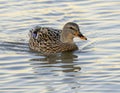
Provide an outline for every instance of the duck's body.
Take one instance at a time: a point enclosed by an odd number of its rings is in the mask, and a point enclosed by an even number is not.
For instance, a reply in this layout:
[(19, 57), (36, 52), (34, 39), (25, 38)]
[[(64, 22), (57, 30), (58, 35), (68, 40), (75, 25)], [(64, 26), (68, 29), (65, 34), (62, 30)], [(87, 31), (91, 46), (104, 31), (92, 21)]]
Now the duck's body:
[[(36, 27), (30, 31), (30, 35), (29, 46), (31, 50), (32, 48), (32, 50), (40, 52), (44, 54), (51, 54), (60, 52), (69, 51), (77, 50), (78, 48), (73, 41), (74, 36), (72, 34), (74, 33), (70, 32), (72, 33), (69, 33), (69, 29), (66, 28), (66, 26), (64, 26), (63, 30), (61, 30), (45, 27)], [(85, 40), (86, 39), (80, 32), (78, 33), (76, 31), (76, 35), (79, 34), (79, 35), (82, 39), (83, 36)], [(68, 26), (72, 24), (70, 21), (68, 24), (67, 22)], [(73, 25), (75, 24), (76, 25), (74, 22)]]

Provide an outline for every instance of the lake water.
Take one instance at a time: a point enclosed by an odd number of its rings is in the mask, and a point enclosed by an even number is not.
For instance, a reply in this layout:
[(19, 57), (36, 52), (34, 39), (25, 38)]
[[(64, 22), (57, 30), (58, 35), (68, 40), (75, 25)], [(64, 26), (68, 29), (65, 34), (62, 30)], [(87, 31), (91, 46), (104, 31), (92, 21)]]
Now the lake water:
[[(120, 93), (120, 0), (0, 0), (0, 93)], [(74, 40), (79, 47), (79, 50), (74, 52), (59, 53), (53, 56), (47, 57), (38, 53), (30, 51), (28, 45), (28, 33), (30, 29), (37, 25), (46, 26), (61, 29), (65, 23), (70, 21), (75, 22), (80, 26), (82, 33), (89, 39), (86, 41), (82, 41), (77, 38)]]

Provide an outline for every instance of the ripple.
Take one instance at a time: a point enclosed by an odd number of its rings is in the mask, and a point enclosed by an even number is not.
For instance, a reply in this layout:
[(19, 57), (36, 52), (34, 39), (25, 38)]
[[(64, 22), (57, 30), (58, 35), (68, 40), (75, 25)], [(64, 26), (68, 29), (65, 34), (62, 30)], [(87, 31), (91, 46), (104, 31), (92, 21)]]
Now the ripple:
[[(1, 16), (0, 23), (1, 27), (0, 32), (0, 91), (2, 93), (10, 92), (11, 93), (76, 93), (87, 93), (91, 92), (100, 93), (119, 93), (120, 91), (119, 87), (120, 77), (119, 72), (120, 74), (120, 50), (119, 52), (120, 45), (119, 41), (120, 34), (119, 30), (120, 28), (119, 17), (120, 13), (119, 11), (120, 5), (119, 0), (108, 0), (110, 1), (98, 0), (97, 1), (89, 0), (80, 1), (74, 0), (55, 0), (51, 1), (47, 0), (42, 1), (38, 0), (34, 1), (22, 0), (21, 1), (15, 0), (10, 1), (0, 0), (0, 18)], [(37, 25), (52, 27), (62, 29), (64, 24), (70, 21), (75, 22), (79, 24), (81, 31), (88, 39), (88, 41), (82, 41), (78, 38), (74, 40), (78, 46), (80, 50), (73, 52), (61, 53), (51, 56), (45, 56), (39, 53), (33, 52), (29, 50), (28, 43), (28, 31), (33, 27)]]

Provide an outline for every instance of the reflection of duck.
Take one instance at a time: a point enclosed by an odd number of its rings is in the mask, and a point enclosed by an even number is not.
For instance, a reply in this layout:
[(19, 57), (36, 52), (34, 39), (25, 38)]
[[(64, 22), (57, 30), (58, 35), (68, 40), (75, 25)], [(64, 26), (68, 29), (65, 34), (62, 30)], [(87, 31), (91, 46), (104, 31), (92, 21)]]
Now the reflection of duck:
[(75, 61), (77, 61), (78, 56), (74, 54), (72, 53), (74, 52), (65, 52), (61, 54), (62, 59), (62, 63), (65, 65), (60, 66), (63, 68), (63, 72), (77, 72), (81, 70), (81, 67), (78, 66), (73, 63)]
[(37, 27), (31, 30), (30, 32), (30, 36), (29, 45), (30, 49), (40, 52), (44, 54), (50, 54), (60, 52), (66, 51), (77, 50), (78, 48), (73, 41), (74, 36), (75, 37), (79, 37), (84, 40), (88, 40), (87, 39), (85, 36), (84, 37), (80, 31), (79, 27), (76, 23), (70, 22), (68, 22), (68, 24), (67, 22), (63, 28), (63, 30), (59, 30), (51, 28), (45, 27)]
[[(74, 61), (77, 61), (77, 57), (79, 56), (76, 55), (72, 53), (74, 52), (66, 52), (62, 53), (60, 55), (58, 54), (54, 55), (46, 56), (39, 58), (29, 60), (32, 62), (31, 64), (34, 68), (35, 69), (47, 68), (47, 70), (50, 69), (51, 71), (51, 68), (56, 68), (53, 70), (57, 71), (55, 70), (59, 71), (57, 70), (64, 72), (74, 72), (82, 70), (80, 69), (82, 68), (78, 66), (73, 64)], [(37, 73), (41, 73), (41, 71), (39, 72), (38, 70)]]

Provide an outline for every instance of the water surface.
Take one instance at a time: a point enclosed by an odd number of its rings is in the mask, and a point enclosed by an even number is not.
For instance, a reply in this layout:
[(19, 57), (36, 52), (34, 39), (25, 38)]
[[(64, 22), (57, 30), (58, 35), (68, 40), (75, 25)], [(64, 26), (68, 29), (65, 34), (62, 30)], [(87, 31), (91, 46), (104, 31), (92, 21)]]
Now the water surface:
[[(93, 0), (33, 0), (35, 1), (29, 0), (1, 0), (0, 3), (0, 93), (120, 93), (120, 30), (120, 0), (98, 0), (97, 1)], [(37, 25), (46, 26), (61, 29), (65, 23), (70, 21), (76, 22), (80, 27), (82, 33), (87, 37), (88, 37), (88, 41), (83, 41), (78, 39), (75, 39), (76, 44), (79, 46), (79, 50), (74, 52), (59, 53), (53, 56), (47, 57), (35, 52), (30, 51), (28, 45), (28, 33), (31, 28)]]

